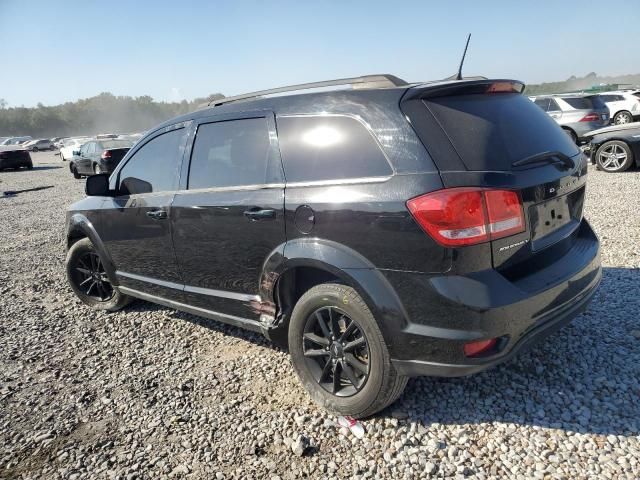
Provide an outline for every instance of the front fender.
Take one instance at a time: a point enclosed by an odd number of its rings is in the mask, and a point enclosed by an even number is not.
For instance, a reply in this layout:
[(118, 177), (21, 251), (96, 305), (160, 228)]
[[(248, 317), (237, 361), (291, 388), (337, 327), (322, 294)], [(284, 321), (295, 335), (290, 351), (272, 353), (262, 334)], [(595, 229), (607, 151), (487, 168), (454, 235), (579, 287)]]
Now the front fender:
[(264, 263), (260, 286), (260, 295), (262, 300), (272, 304), (276, 303), (275, 293), (278, 278), (288, 270), (298, 267), (314, 267), (328, 272), (356, 290), (371, 310), (378, 323), (386, 342), (390, 346), (394, 333), (402, 330), (408, 323), (408, 316), (399, 297), (384, 275), (359, 253), (340, 244), (327, 240), (311, 238), (300, 238), (288, 242), (275, 249)]
[(106, 273), (113, 286), (118, 286), (117, 278), (115, 274), (115, 266), (104, 244), (100, 238), (92, 222), (84, 215), (80, 213), (74, 213), (69, 217), (67, 231), (67, 251), (71, 246), (76, 238), (81, 237), (85, 237), (89, 238), (100, 256), (103, 265)]

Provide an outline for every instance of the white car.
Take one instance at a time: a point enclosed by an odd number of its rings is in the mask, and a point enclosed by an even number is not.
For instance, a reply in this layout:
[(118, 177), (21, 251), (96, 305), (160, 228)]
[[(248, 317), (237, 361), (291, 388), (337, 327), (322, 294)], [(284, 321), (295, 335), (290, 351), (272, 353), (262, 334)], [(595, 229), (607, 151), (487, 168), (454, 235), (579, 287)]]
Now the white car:
[(87, 137), (75, 137), (73, 138), (68, 138), (63, 140), (62, 146), (59, 153), (62, 161), (70, 160), (73, 156), (73, 152), (79, 150), (82, 145), (91, 139)]
[(640, 116), (640, 99), (633, 90), (629, 90), (625, 91), (616, 91), (606, 92), (599, 94), (608, 107), (610, 111), (611, 122), (617, 125), (630, 123), (639, 118)]

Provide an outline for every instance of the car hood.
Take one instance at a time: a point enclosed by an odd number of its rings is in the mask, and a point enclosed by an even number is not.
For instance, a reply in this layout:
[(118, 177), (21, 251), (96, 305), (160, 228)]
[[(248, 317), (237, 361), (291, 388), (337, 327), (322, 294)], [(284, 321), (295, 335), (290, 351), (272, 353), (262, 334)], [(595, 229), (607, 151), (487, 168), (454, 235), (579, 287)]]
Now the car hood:
[(583, 135), (586, 137), (593, 137), (599, 134), (608, 133), (618, 132), (631, 133), (631, 131), (636, 130), (640, 135), (640, 124), (631, 123), (629, 124), (619, 125), (615, 125), (594, 130)]

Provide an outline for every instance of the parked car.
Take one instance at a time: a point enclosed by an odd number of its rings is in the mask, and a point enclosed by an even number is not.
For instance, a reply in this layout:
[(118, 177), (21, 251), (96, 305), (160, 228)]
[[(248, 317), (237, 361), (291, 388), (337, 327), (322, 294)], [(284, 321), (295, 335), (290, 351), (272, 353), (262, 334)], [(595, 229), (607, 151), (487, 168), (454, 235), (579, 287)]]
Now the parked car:
[(85, 137), (74, 137), (72, 138), (68, 138), (64, 140), (60, 149), (60, 156), (62, 161), (69, 160), (73, 158), (73, 151), (79, 151), (82, 145), (92, 139)]
[(32, 140), (32, 136), (21, 136), (19, 137), (11, 137), (3, 141), (0, 145), (4, 146), (11, 145), (20, 145)]
[(640, 98), (634, 94), (634, 91), (613, 91), (611, 92), (600, 93), (600, 96), (609, 108), (611, 121), (615, 125), (631, 123), (640, 118)]
[(69, 167), (75, 178), (79, 179), (83, 176), (104, 173), (111, 173), (132, 145), (132, 141), (115, 139), (107, 139), (90, 141), (84, 144), (69, 163)]
[[(410, 84), (388, 74), (283, 88), (215, 100), (212, 106), (166, 122), (149, 132), (129, 151), (111, 175), (91, 175), (86, 182), (87, 197), (71, 206), (67, 214), (67, 279), (78, 298), (94, 309), (119, 310), (135, 297), (263, 333), (288, 347), (296, 373), (312, 397), (327, 410), (357, 417), (369, 416), (397, 399), (411, 375), (461, 376), (479, 372), (513, 357), (571, 320), (585, 309), (601, 279), (598, 239), (583, 215), (587, 169), (587, 158), (553, 120), (521, 94), (525, 85), (513, 80), (469, 79)], [(298, 90), (347, 84), (356, 88), (300, 94)]]
[(98, 134), (96, 135), (96, 139), (100, 140), (107, 139), (114, 139), (118, 138), (118, 134), (108, 133), (106, 134)]
[(586, 136), (590, 142), (590, 150), (591, 162), (596, 165), (600, 169), (607, 172), (621, 172), (626, 170), (633, 166), (640, 166), (640, 123), (633, 123), (629, 124), (622, 124), (604, 128), (589, 132)]
[(33, 164), (28, 150), (19, 145), (4, 145), (0, 147), (0, 171), (9, 168), (18, 169), (23, 167), (29, 170), (33, 170)]
[(35, 139), (35, 140), (31, 140), (25, 143), (24, 142), (24, 146), (27, 150), (35, 152), (46, 150), (53, 150), (54, 146), (50, 139)]
[(69, 137), (54, 137), (50, 139), (53, 144), (55, 148), (60, 148), (61, 144), (62, 146), (62, 141)]
[(603, 100), (597, 95), (540, 95), (529, 97), (529, 98), (559, 124), (564, 131), (568, 134), (575, 143), (583, 141), (584, 134), (595, 129), (601, 128), (609, 124), (610, 115), (607, 107)]

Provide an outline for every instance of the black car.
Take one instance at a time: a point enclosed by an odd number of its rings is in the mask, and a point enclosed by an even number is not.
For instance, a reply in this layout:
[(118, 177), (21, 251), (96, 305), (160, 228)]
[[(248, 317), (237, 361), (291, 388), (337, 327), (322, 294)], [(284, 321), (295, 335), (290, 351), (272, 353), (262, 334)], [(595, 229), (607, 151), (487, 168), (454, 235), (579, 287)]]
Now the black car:
[(586, 134), (586, 138), (590, 140), (589, 149), (591, 157), (591, 162), (596, 165), (601, 170), (612, 173), (617, 172), (622, 172), (633, 166), (640, 166), (640, 123), (632, 123), (630, 124), (622, 124), (595, 130)]
[(33, 170), (33, 163), (29, 151), (20, 145), (11, 145), (9, 146), (0, 146), (0, 171), (8, 168), (15, 169), (24, 167), (30, 170)]
[(89, 141), (81, 146), (80, 151), (74, 151), (74, 156), (69, 163), (69, 169), (76, 179), (83, 176), (104, 173), (111, 173), (129, 150), (132, 144), (130, 140), (110, 139)]
[[(552, 119), (522, 94), (524, 84), (512, 80), (469, 79), (410, 84), (387, 74), (296, 86), (217, 100), (210, 107), (169, 121), (147, 133), (127, 154), (112, 174), (91, 176), (86, 183), (87, 198), (71, 206), (67, 216), (67, 277), (80, 300), (97, 309), (117, 310), (135, 297), (263, 333), (287, 346), (302, 384), (319, 404), (334, 412), (360, 417), (375, 413), (399, 397), (410, 375), (460, 376), (478, 372), (506, 360), (561, 327), (585, 309), (601, 279), (598, 239), (583, 215), (587, 158)], [(268, 94), (350, 83), (355, 88), (275, 97)]]

